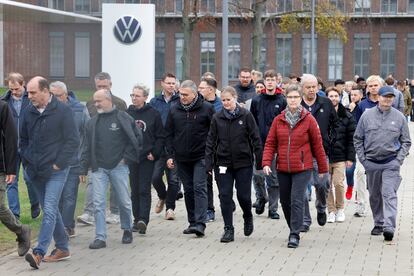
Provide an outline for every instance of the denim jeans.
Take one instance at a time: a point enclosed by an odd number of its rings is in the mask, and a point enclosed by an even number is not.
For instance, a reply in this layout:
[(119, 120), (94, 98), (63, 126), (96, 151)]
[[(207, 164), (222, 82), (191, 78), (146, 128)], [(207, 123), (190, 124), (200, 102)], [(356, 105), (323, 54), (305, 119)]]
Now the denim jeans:
[(356, 162), (353, 162), (352, 166), (350, 168), (346, 167), (346, 176), (347, 186), (349, 187), (353, 187), (354, 185), (354, 174), (356, 166)]
[(74, 166), (69, 168), (69, 173), (65, 184), (63, 190), (62, 195), (60, 200), (59, 209), (61, 213), (62, 219), (65, 227), (73, 229), (75, 228), (75, 224), (74, 217), (76, 206), (78, 192), (79, 180), (80, 170), (80, 166)]
[[(180, 185), (178, 176), (177, 172), (177, 168), (170, 169), (166, 168), (166, 157), (162, 157), (155, 162), (153, 174), (152, 178), (152, 182), (154, 187), (157, 192), (159, 199), (166, 200), (166, 209), (170, 209), (175, 210), (176, 205), (175, 204), (177, 194), (180, 189)], [(163, 179), (164, 171), (166, 174), (168, 187), (167, 189)]]
[(110, 183), (113, 189), (112, 192), (116, 193), (119, 204), (120, 217), (121, 225), (121, 229), (126, 230), (132, 230), (131, 209), (131, 201), (128, 188), (129, 172), (128, 166), (126, 164), (121, 162), (114, 169), (106, 169), (100, 168), (96, 171), (92, 172), (93, 198), (95, 209), (95, 223), (96, 227), (95, 232), (96, 236), (95, 239), (106, 241), (107, 236), (106, 233), (105, 211), (106, 207), (106, 196), (109, 184)]
[[(9, 208), (15, 216), (20, 217), (20, 205), (19, 200), (18, 185), (20, 168), (21, 160), (19, 154), (17, 157), (17, 162), (16, 177), (12, 184), (7, 185), (7, 195)], [(29, 198), (29, 199), (31, 206), (40, 204), (39, 203), (39, 199), (27, 174), (24, 171), (24, 179), (27, 187)]]
[[(316, 198), (315, 205), (318, 213), (322, 213), (326, 212), (327, 198), (330, 185), (330, 177), (329, 173), (324, 174), (322, 178), (319, 178), (318, 170), (318, 166), (315, 158), (313, 161), (313, 172), (311, 177), (312, 184), (315, 188)], [(309, 207), (309, 201), (305, 199), (304, 208), (304, 225), (310, 226), (312, 222)], [(306, 191), (303, 198), (308, 198)], [(326, 161), (329, 165), (328, 157)]]
[(205, 224), (207, 208), (207, 176), (205, 164), (205, 159), (200, 160), (191, 162), (177, 162), (178, 172), (179, 176), (183, 183), (185, 203), (187, 211), (188, 221), (191, 226), (196, 226), (205, 229)]
[(69, 169), (68, 168), (56, 171), (53, 171), (51, 175), (48, 179), (39, 178), (33, 179), (33, 184), (39, 197), (41, 206), (43, 210), (43, 217), (38, 236), (38, 244), (33, 250), (34, 253), (44, 256), (46, 254), (52, 239), (52, 234), (55, 241), (55, 247), (64, 251), (68, 251), (68, 237), (65, 231), (61, 215), (58, 208), (59, 201), (63, 190), (64, 184), (68, 178)]
[(22, 226), (20, 222), (13, 214), (5, 204), (5, 200), (6, 188), (7, 184), (5, 180), (6, 176), (4, 173), (0, 173), (0, 221), (11, 231), (17, 234), (19, 234), (21, 230)]

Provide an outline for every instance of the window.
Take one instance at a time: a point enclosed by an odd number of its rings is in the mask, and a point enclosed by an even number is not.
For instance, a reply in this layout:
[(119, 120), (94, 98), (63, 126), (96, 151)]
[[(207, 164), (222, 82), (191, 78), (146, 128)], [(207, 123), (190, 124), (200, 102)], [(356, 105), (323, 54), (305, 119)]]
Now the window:
[(286, 76), (291, 73), (292, 55), (292, 38), (290, 34), (277, 34), (276, 37), (276, 70), (284, 76)]
[(261, 72), (265, 72), (267, 63), (266, 61), (267, 59), (267, 38), (265, 34), (263, 34), (262, 37), (262, 41), (260, 49), (260, 54), (259, 69)]
[(214, 14), (215, 12), (215, 0), (201, 0), (201, 12), (204, 13)]
[(75, 77), (89, 77), (90, 75), (90, 34), (87, 32), (76, 32), (75, 35)]
[(125, 0), (125, 3), (129, 3), (138, 4), (140, 3), (140, 0)]
[(161, 79), (163, 75), (165, 72), (165, 34), (163, 33), (158, 33), (157, 35), (156, 33), (155, 46), (155, 79)]
[(51, 77), (64, 77), (64, 33), (62, 32), (50, 32), (49, 35), (49, 48), (50, 46), (49, 53), (49, 73)]
[[(316, 71), (317, 65), (317, 39), (315, 35), (315, 43), (312, 55), (311, 52), (311, 40), (310, 35), (305, 34), (307, 35), (303, 35), (302, 40), (302, 69), (303, 73), (310, 73), (315, 74), (318, 72)], [(311, 68), (311, 58), (312, 60), (313, 65)]]
[(330, 4), (335, 7), (340, 11), (344, 12), (345, 10), (345, 5), (344, 0), (330, 0)]
[(381, 12), (384, 13), (393, 14), (397, 13), (397, 0), (381, 0)]
[(414, 13), (414, 0), (409, 0), (408, 3), (408, 13)]
[(396, 34), (381, 34), (380, 43), (380, 72), (381, 76), (385, 77), (390, 74), (395, 72), (395, 64), (396, 38)]
[(151, 0), (148, 2), (155, 5), (156, 14), (164, 14), (165, 12), (165, 0)]
[(231, 33), (229, 34), (228, 51), (228, 79), (237, 79), (240, 69), (240, 47), (241, 35), (239, 34)]
[(182, 80), (183, 78), (183, 71), (182, 73), (183, 67), (182, 60), (184, 44), (184, 37), (183, 33), (176, 33), (175, 36), (175, 50), (176, 48), (175, 55), (175, 73), (176, 77), (178, 80)]
[(183, 8), (183, 0), (175, 0), (174, 3), (174, 13), (178, 14), (182, 14)]
[(328, 79), (331, 80), (342, 79), (343, 56), (343, 44), (341, 40), (337, 39), (330, 39), (328, 43)]
[(369, 64), (370, 62), (370, 41), (369, 34), (355, 34), (354, 39), (354, 74), (367, 78), (370, 74)]
[(408, 78), (412, 79), (414, 76), (414, 34), (408, 34), (407, 43), (407, 74)]
[(355, 0), (355, 13), (370, 13), (371, 5), (371, 0)]
[(292, 1), (290, 0), (277, 0), (277, 8), (276, 6), (277, 13), (280, 13), (290, 11), (292, 10)]
[(201, 44), (200, 51), (201, 51), (200, 56), (200, 73), (201, 75), (208, 71), (213, 73), (215, 74), (216, 59), (215, 52), (215, 34), (213, 33), (201, 33), (200, 36), (200, 46)]
[(90, 13), (90, 0), (75, 0), (74, 5), (75, 5), (74, 10), (75, 12), (82, 13)]
[(64, 10), (65, 5), (64, 4), (64, 0), (48, 0), (48, 7), (53, 9)]

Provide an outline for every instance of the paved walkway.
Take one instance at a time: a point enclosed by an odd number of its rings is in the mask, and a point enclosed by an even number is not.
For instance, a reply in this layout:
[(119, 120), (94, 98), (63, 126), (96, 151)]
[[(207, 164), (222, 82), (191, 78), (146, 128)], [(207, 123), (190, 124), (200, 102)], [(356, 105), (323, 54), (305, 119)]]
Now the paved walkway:
[[(413, 239), (414, 235), (414, 151), (412, 150), (402, 169), (403, 181), (399, 190), (399, 209), (396, 234), (392, 244), (384, 244), (382, 236), (370, 236), (370, 230), (374, 226), (371, 214), (364, 218), (353, 218), (354, 203), (348, 200), (345, 210), (348, 219), (343, 223), (326, 224), (323, 228), (316, 224), (316, 210), (311, 208), (314, 221), (309, 232), (302, 235), (300, 247), (296, 249), (287, 249), (288, 229), (283, 217), (279, 220), (271, 220), (262, 215), (254, 218), (255, 230), (251, 237), (243, 237), (243, 225), (239, 206), (235, 216), (235, 242), (228, 244), (219, 243), (223, 227), (221, 215), (217, 212), (217, 221), (208, 224), (204, 238), (183, 235), (182, 231), (187, 225), (183, 199), (177, 202), (177, 219), (173, 221), (165, 221), (162, 215), (152, 214), (151, 222), (146, 235), (135, 234), (133, 245), (121, 245), (122, 233), (118, 226), (109, 226), (107, 248), (95, 251), (87, 249), (94, 236), (94, 227), (82, 226), (77, 227), (78, 236), (70, 240), (70, 247), (72, 256), (70, 260), (52, 264), (42, 263), (39, 271), (31, 270), (26, 262), (15, 253), (0, 258), (0, 275), (219, 275), (414, 275)], [(215, 204), (218, 212), (219, 206), (217, 198)], [(409, 127), (414, 128), (412, 122)]]

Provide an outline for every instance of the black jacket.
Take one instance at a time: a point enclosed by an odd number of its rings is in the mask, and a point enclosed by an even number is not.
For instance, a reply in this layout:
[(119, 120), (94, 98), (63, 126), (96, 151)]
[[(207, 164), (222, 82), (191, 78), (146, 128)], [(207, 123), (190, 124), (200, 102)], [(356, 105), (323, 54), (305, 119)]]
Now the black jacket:
[(282, 94), (275, 94), (273, 95), (262, 94), (255, 96), (252, 101), (250, 110), (254, 117), (258, 126), (261, 140), (263, 147), (266, 141), (267, 136), (273, 122), (274, 118), (278, 115), (285, 109), (287, 104), (285, 99)]
[(17, 134), (13, 119), (12, 113), (7, 105), (4, 101), (0, 100), (0, 147), (1, 151), (0, 156), (0, 172), (4, 173), (7, 175), (16, 175), (17, 139)]
[(210, 125), (214, 112), (214, 108), (211, 104), (207, 102), (199, 95), (195, 105), (188, 111), (185, 110), (180, 103), (172, 106), (169, 112), (166, 123), (167, 139), (166, 146), (168, 158), (173, 158), (178, 161), (183, 162), (188, 162), (197, 161), (205, 158), (205, 149), (206, 141)]
[(353, 136), (355, 131), (356, 125), (354, 117), (343, 105), (339, 103), (337, 115), (338, 115), (338, 120), (337, 125), (335, 129), (335, 135), (333, 139), (333, 146), (329, 156), (330, 163), (345, 161), (350, 161), (355, 162), (355, 151), (353, 141)]
[[(129, 115), (126, 112), (115, 109), (115, 112), (117, 112), (118, 120), (121, 126), (125, 133), (128, 137), (130, 142), (125, 149), (124, 158), (127, 162), (139, 162), (139, 156), (141, 152), (143, 143), (143, 135), (141, 129), (137, 128), (134, 119)], [(89, 168), (90, 168), (94, 171), (98, 170), (98, 165), (96, 157), (96, 136), (96, 126), (99, 115), (99, 112), (96, 116), (92, 117), (89, 121), (87, 125), (86, 136), (86, 143), (81, 155), (81, 175), (86, 175)]]
[(69, 166), (71, 161), (78, 151), (80, 142), (79, 134), (75, 122), (73, 112), (69, 106), (58, 101), (53, 95), (51, 100), (41, 114), (32, 104), (27, 108), (23, 117), (20, 138), (20, 144), (22, 163), (31, 179), (40, 178), (48, 179), (53, 171), (53, 163), (61, 169), (64, 169)]
[(139, 160), (143, 160), (147, 159), (147, 155), (151, 152), (155, 160), (159, 159), (159, 158), (163, 153), (165, 138), (165, 134), (164, 129), (161, 118), (160, 113), (148, 104), (145, 104), (142, 108), (138, 109), (134, 105), (130, 105), (127, 112), (135, 121), (136, 126), (142, 130), (143, 136), (143, 146), (142, 150), (140, 154)]
[[(333, 143), (333, 139), (335, 135), (335, 128), (337, 123), (338, 117), (335, 109), (331, 102), (328, 98), (316, 95), (316, 100), (312, 107), (312, 110), (309, 110), (316, 120), (318, 124), (321, 134), (323, 142), (324, 149), (327, 156), (329, 156), (329, 154), (332, 149)], [(306, 107), (304, 102), (302, 99), (302, 106)]]
[(240, 82), (234, 86), (235, 89), (237, 93), (238, 97), (237, 99), (239, 103), (244, 103), (248, 100), (253, 98), (256, 94), (256, 90), (253, 81), (251, 81), (251, 82), (247, 87), (243, 87)]
[(225, 116), (224, 109), (214, 115), (211, 124), (206, 143), (206, 169), (208, 172), (212, 170), (214, 166), (225, 166), (235, 169), (252, 166), (254, 161), (253, 154), (257, 161), (256, 168), (261, 170), (262, 148), (258, 128), (254, 119), (251, 113), (242, 107), (239, 114), (235, 118), (229, 119)]

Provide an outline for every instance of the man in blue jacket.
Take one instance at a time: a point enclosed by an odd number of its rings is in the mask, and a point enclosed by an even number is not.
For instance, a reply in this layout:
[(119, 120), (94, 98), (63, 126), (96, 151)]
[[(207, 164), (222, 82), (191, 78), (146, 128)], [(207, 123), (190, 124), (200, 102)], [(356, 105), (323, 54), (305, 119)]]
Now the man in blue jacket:
[[(7, 102), (14, 120), (18, 136), (20, 135), (21, 123), (25, 109), (29, 106), (30, 102), (27, 95), (27, 92), (24, 86), (24, 77), (19, 73), (13, 72), (8, 75), (7, 81), (9, 89), (1, 99)], [(20, 154), (20, 149), (18, 149), (17, 158), (17, 173), (13, 182), (7, 186), (7, 196), (9, 208), (18, 219), (20, 216), (20, 208), (18, 188), (19, 173), (21, 161)], [(25, 182), (27, 186), (28, 193), (31, 206), (31, 214), (32, 218), (37, 218), (40, 214), (40, 207), (38, 198), (26, 173), (24, 173)]]
[[(79, 146), (79, 137), (74, 119), (73, 113), (70, 107), (58, 101), (50, 92), (49, 83), (45, 78), (38, 76), (30, 80), (27, 86), (28, 96), (32, 104), (26, 111), (22, 124), (20, 143), (22, 162), (26, 169), (28, 175), (32, 181), (39, 198), (43, 211), (43, 217), (38, 236), (38, 243), (31, 253), (26, 254), (25, 258), (32, 268), (38, 269), (42, 260), (48, 262), (54, 262), (70, 258), (68, 243), (68, 237), (64, 229), (62, 218), (58, 209), (58, 205), (64, 185), (68, 176), (70, 162)], [(55, 243), (55, 248), (49, 256), (45, 257), (53, 236)]]

